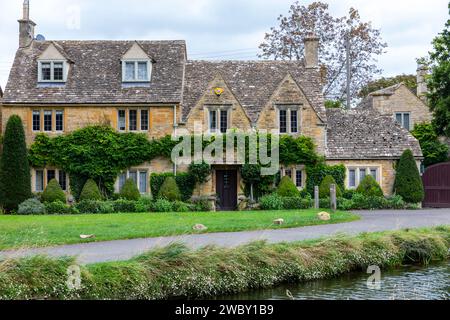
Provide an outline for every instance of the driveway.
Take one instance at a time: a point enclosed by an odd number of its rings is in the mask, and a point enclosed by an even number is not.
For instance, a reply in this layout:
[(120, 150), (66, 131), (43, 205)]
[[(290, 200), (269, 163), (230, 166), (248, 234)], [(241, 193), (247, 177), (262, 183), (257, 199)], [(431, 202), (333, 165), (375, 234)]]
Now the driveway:
[(13, 251), (0, 252), (0, 258), (7, 258), (20, 257), (38, 254), (45, 254), (53, 257), (64, 256), (77, 256), (77, 261), (82, 264), (111, 261), (126, 260), (156, 247), (165, 246), (174, 242), (182, 242), (193, 248), (198, 248), (207, 245), (214, 245), (232, 247), (258, 240), (266, 240), (270, 243), (299, 241), (300, 240), (312, 239), (339, 234), (356, 234), (364, 232), (370, 232), (394, 230), (407, 228), (428, 227), (443, 225), (450, 225), (450, 209), (425, 209), (421, 210), (400, 210), (360, 211), (354, 212), (361, 216), (361, 220), (346, 223), (312, 226), (288, 229), (249, 231), (226, 233), (216, 233), (140, 239), (120, 240), (69, 245)]

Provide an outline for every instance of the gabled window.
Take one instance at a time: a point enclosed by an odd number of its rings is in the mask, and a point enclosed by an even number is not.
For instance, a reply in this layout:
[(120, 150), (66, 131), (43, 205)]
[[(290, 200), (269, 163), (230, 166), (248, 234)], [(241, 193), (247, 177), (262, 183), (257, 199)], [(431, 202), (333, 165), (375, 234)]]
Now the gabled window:
[(408, 112), (400, 112), (395, 114), (395, 118), (398, 123), (404, 128), (409, 131), (411, 129), (410, 120), (410, 113)]
[(60, 61), (54, 60), (56, 61), (38, 61), (38, 82), (53, 82), (62, 83), (66, 82), (66, 61)]
[(288, 133), (289, 134), (295, 134), (299, 132), (299, 105), (285, 105), (283, 106), (278, 106), (278, 120), (279, 132), (282, 134)]
[(150, 82), (151, 74), (151, 64), (150, 60), (122, 60), (122, 82)]

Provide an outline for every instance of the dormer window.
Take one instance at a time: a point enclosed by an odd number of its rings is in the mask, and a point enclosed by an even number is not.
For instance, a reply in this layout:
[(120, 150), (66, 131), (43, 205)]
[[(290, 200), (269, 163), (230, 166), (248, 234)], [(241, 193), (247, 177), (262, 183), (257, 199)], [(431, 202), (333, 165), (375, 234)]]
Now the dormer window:
[(278, 110), (278, 122), (279, 130), (280, 134), (295, 134), (299, 133), (299, 105), (281, 105), (277, 106)]
[(65, 61), (38, 61), (38, 82), (56, 82), (60, 83), (62, 82), (66, 82), (66, 78), (67, 70)]
[(122, 82), (150, 82), (151, 72), (151, 64), (149, 60), (124, 60), (122, 63)]

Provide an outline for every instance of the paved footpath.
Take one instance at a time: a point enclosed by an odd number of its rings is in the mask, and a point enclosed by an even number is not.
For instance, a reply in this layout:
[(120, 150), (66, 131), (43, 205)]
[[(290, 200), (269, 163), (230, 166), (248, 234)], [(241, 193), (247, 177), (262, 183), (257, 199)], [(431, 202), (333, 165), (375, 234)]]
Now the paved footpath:
[(361, 220), (346, 223), (311, 226), (287, 229), (247, 231), (228, 233), (216, 233), (141, 239), (119, 240), (69, 245), (13, 251), (0, 252), (0, 258), (9, 257), (21, 257), (36, 254), (44, 254), (55, 257), (60, 256), (77, 256), (77, 261), (83, 264), (110, 261), (126, 260), (156, 247), (165, 246), (174, 242), (182, 242), (193, 248), (198, 248), (207, 245), (215, 245), (231, 247), (258, 240), (266, 240), (271, 243), (296, 241), (317, 238), (339, 234), (357, 234), (363, 232), (371, 232), (393, 230), (408, 228), (427, 227), (442, 225), (450, 225), (450, 209), (426, 209), (422, 210), (406, 210), (394, 211), (390, 210), (370, 211), (358, 211), (357, 214), (361, 215)]

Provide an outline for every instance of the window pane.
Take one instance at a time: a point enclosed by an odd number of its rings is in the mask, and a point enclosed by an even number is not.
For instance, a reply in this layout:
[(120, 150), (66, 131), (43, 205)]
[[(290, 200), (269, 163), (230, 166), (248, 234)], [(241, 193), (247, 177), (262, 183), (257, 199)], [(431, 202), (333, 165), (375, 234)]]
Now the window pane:
[(41, 72), (42, 80), (48, 81), (51, 80), (51, 63), (41, 63)]
[(126, 172), (122, 172), (119, 176), (119, 191), (121, 191), (126, 181)]
[(141, 130), (146, 131), (148, 130), (148, 125), (149, 119), (148, 114), (148, 110), (141, 110)]
[(148, 73), (147, 62), (138, 62), (138, 80), (147, 81), (148, 79)]
[(60, 170), (59, 173), (59, 178), (58, 176), (59, 183), (62, 189), (62, 190), (66, 191), (67, 189), (67, 184), (66, 173), (64, 171)]
[(404, 113), (403, 116), (403, 127), (409, 131), (410, 129), (410, 117), (409, 113)]
[(63, 79), (63, 63), (58, 62), (53, 64), (53, 79), (56, 81), (62, 81)]
[(300, 170), (296, 170), (296, 186), (298, 187), (302, 187), (302, 171)]
[(131, 81), (135, 80), (135, 63), (133, 62), (126, 62), (125, 65), (125, 80), (127, 81)]
[(288, 169), (286, 169), (285, 172), (285, 176), (288, 176), (292, 181), (292, 170)]
[(129, 129), (130, 131), (134, 131), (137, 130), (137, 110), (129, 110)]
[(125, 112), (125, 110), (119, 110), (118, 113), (118, 129), (121, 131), (125, 131), (126, 129)]
[(60, 111), (56, 111), (55, 120), (56, 124), (56, 131), (63, 131), (63, 112), (61, 109)]
[(147, 173), (146, 171), (143, 171), (139, 172), (139, 191), (142, 193), (146, 193), (147, 191)]
[(129, 174), (129, 178), (132, 179), (137, 185), (137, 172), (135, 171), (130, 171)]
[(287, 131), (287, 115), (286, 110), (280, 110), (279, 113), (279, 121), (280, 121), (279, 125), (280, 129), (280, 133), (286, 133)]
[(377, 177), (377, 169), (370, 169), (370, 173), (372, 177), (376, 180), (378, 180)]
[(36, 175), (35, 179), (36, 179), (35, 183), (36, 187), (36, 192), (42, 192), (44, 188), (44, 171), (42, 170), (36, 170)]
[(402, 114), (400, 113), (396, 113), (395, 118), (396, 116), (396, 120), (401, 126), (402, 124)]
[(48, 183), (53, 179), (55, 178), (55, 170), (47, 170), (47, 183)]
[(52, 111), (46, 110), (48, 111), (44, 111), (44, 131), (52, 131)]
[(356, 173), (355, 169), (350, 169), (349, 172), (349, 187), (355, 187), (356, 185)]
[(298, 131), (298, 123), (297, 110), (291, 110), (291, 132), (293, 133), (297, 133)]
[(228, 128), (228, 111), (226, 110), (221, 110), (220, 113), (220, 132), (222, 133), (226, 133)]
[(360, 168), (359, 178), (359, 182), (361, 182), (364, 178), (366, 175), (366, 168)]
[(33, 131), (40, 131), (40, 112), (39, 110), (35, 110), (34, 112), (33, 110), (33, 127)]
[(209, 113), (210, 131), (215, 131), (217, 128), (217, 118), (216, 120), (217, 114), (215, 110), (210, 110)]

